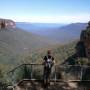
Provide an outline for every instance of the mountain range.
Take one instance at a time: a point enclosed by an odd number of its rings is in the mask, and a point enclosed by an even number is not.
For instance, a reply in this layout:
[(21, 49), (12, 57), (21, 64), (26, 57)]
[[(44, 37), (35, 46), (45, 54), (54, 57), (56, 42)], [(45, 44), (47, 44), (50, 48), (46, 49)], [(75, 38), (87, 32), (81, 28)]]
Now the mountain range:
[(79, 39), (81, 31), (86, 28), (87, 24), (88, 23), (78, 23), (64, 24), (53, 24), (55, 23), (52, 24), (48, 23), (50, 24), (40, 23), (31, 23), (20, 22), (16, 23), (16, 26), (21, 28), (25, 30), (26, 31), (31, 32), (38, 35), (45, 37), (51, 40), (55, 41), (59, 43), (67, 43), (71, 41), (73, 41), (77, 39)]

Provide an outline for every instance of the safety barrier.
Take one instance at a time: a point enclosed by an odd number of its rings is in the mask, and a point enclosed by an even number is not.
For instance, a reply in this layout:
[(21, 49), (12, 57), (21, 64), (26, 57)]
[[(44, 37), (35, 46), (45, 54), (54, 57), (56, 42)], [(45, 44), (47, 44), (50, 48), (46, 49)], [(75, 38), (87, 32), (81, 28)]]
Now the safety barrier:
[[(76, 81), (74, 82), (81, 81), (90, 81), (90, 66), (84, 65), (55, 65), (52, 67), (51, 80), (52, 81), (56, 82), (59, 81)], [(23, 64), (15, 68), (9, 72), (8, 71), (8, 75), (9, 75), (12, 82), (14, 84), (18, 82), (23, 79), (38, 80), (42, 80), (43, 78), (43, 65), (41, 64), (37, 64), (31, 63), (33, 64)]]

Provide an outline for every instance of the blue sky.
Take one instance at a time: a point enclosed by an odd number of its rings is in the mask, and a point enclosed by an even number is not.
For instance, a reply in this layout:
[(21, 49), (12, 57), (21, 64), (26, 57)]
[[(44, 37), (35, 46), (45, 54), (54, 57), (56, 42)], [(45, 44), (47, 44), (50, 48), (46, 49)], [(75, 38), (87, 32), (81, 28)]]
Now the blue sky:
[(90, 0), (0, 0), (0, 18), (3, 18), (12, 19), (16, 21), (30, 22), (34, 22), (51, 23), (65, 23), (82, 22), (88, 22), (89, 19), (90, 21)]

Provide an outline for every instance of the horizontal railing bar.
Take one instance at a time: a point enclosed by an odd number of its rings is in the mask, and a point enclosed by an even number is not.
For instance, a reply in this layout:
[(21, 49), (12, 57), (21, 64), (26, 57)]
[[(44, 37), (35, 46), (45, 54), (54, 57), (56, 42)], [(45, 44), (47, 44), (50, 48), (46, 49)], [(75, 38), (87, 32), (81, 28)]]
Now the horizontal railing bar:
[(7, 74), (14, 71), (20, 67), (26, 65), (42, 65), (44, 64), (39, 64), (31, 63), (29, 64), (22, 64), (16, 67), (7, 73)]
[(78, 66), (83, 67), (90, 67), (90, 66), (86, 65), (54, 65), (56, 66), (65, 67), (74, 66), (78, 67), (76, 66), (80, 67)]
[[(58, 67), (56, 66), (61, 67), (69, 67), (73, 66), (78, 67), (89, 67), (90, 69), (90, 66), (86, 65), (61, 65), (55, 64), (54, 67)], [(26, 65), (34, 65), (39, 66), (37, 65), (41, 66), (39, 65), (43, 66), (43, 64), (38, 63), (40, 64), (36, 63), (38, 64), (34, 63), (29, 63), (31, 64), (22, 64), (16, 67), (12, 70), (7, 73), (13, 72), (20, 67)]]
[[(50, 82), (82, 82), (80, 81), (85, 82), (90, 82), (90, 80), (66, 80), (68, 81), (62, 80), (58, 80), (50, 79)], [(16, 84), (19, 85), (24, 81), (42, 81), (42, 78), (41, 80), (39, 79), (24, 79), (20, 81)]]
[[(71, 82), (78, 81), (76, 82), (81, 81), (89, 81), (90, 83), (90, 80), (66, 80), (68, 81), (60, 79), (54, 80), (56, 79), (50, 79), (50, 81), (60, 81), (67, 82)], [(27, 81), (39, 81), (40, 80), (40, 81), (44, 79), (42, 79), (24, 79), (18, 82)]]

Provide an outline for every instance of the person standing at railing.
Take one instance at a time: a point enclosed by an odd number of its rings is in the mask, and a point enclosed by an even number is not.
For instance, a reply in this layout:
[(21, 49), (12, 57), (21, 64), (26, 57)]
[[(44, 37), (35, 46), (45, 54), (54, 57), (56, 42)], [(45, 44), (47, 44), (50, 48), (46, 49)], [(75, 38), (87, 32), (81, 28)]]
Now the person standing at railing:
[(44, 56), (43, 61), (44, 68), (43, 77), (44, 85), (49, 85), (50, 83), (50, 78), (52, 67), (53, 66), (55, 62), (54, 58), (51, 53), (51, 50), (49, 50), (48, 49), (47, 54), (48, 55)]

